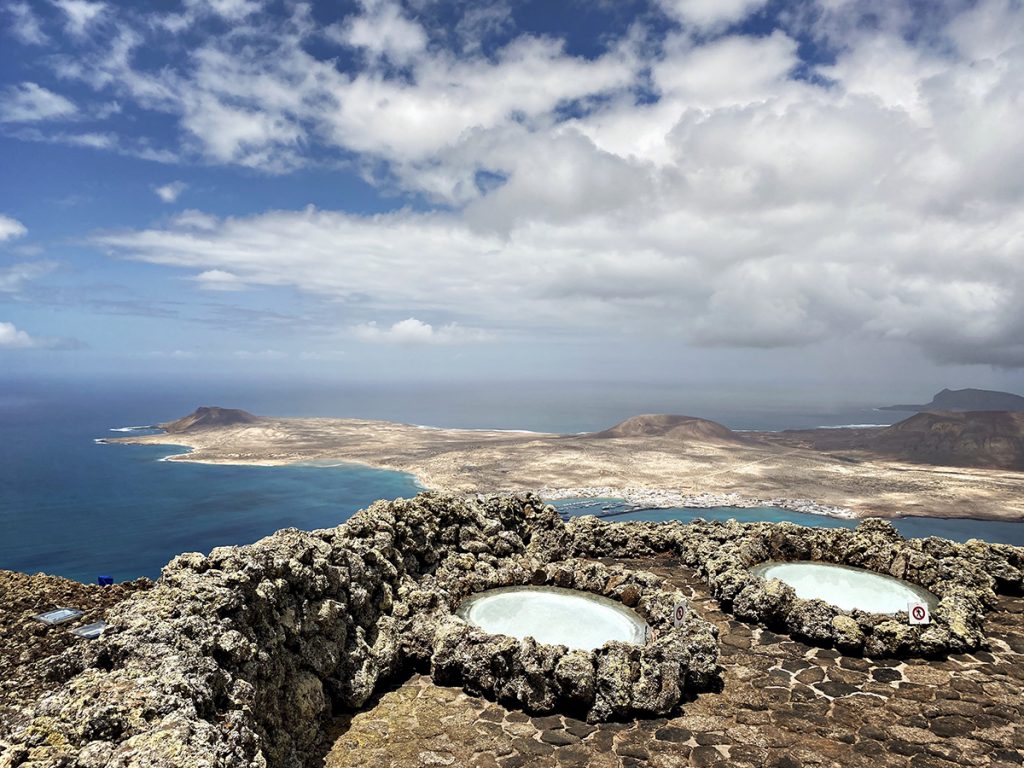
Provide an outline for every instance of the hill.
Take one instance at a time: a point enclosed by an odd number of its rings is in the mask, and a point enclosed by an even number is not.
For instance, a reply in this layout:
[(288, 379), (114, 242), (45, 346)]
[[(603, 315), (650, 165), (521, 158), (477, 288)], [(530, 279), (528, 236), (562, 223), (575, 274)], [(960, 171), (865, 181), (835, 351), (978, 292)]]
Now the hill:
[(611, 438), (644, 437), (665, 437), (682, 441), (707, 440), (743, 442), (742, 437), (726, 427), (714, 421), (689, 416), (665, 414), (646, 414), (632, 417), (606, 430), (590, 434), (586, 437), (602, 439)]
[(949, 412), (972, 411), (1003, 411), (1024, 412), (1024, 397), (1010, 393), (998, 391), (968, 388), (959, 390), (944, 389), (935, 395), (930, 403), (922, 405), (896, 405), (883, 407), (879, 410), (912, 411), (945, 411)]
[(865, 452), (908, 461), (939, 465), (1024, 470), (1024, 413), (991, 411), (970, 412), (921, 412), (889, 427), (803, 430), (778, 433), (759, 433), (757, 438), (766, 442), (804, 448), (835, 454)]
[(168, 433), (178, 433), (246, 424), (258, 423), (260, 418), (243, 410), (217, 407), (203, 406), (198, 408), (192, 413), (180, 419), (159, 425)]
[(868, 449), (912, 460), (938, 464), (1014, 469), (1024, 469), (1024, 413), (1000, 411), (978, 411), (974, 412), (922, 412), (868, 437), (865, 442)]

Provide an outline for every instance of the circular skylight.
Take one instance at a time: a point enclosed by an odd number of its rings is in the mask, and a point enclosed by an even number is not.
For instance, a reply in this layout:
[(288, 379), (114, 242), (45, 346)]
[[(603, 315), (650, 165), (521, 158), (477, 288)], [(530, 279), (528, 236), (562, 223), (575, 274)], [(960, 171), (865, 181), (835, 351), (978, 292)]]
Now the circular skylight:
[(869, 613), (890, 614), (907, 611), (909, 603), (926, 603), (933, 608), (938, 602), (934, 594), (921, 587), (895, 578), (870, 571), (841, 565), (808, 561), (792, 562), (768, 562), (753, 568), (752, 573), (765, 579), (778, 579), (791, 586), (800, 599), (820, 599), (843, 610), (858, 609)]
[(520, 639), (531, 637), (540, 643), (566, 646), (572, 649), (593, 650), (610, 641), (618, 641), (640, 645), (646, 641), (647, 625), (639, 615), (617, 602), (586, 592), (550, 587), (514, 587), (490, 590), (473, 595), (460, 604), (457, 614), (467, 622), (489, 633), (506, 635)]

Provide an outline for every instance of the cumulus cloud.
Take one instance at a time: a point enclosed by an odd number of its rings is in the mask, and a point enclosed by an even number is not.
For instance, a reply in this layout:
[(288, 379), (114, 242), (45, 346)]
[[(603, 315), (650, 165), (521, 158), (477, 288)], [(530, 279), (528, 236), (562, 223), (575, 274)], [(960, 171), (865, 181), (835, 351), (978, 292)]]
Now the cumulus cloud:
[(155, 193), (164, 203), (172, 203), (176, 202), (178, 198), (187, 187), (186, 183), (179, 181), (175, 181), (154, 188)]
[(27, 228), (19, 221), (6, 215), (0, 214), (0, 243), (12, 239), (23, 236), (27, 233)]
[[(65, 61), (63, 75), (177, 119), (188, 150), (211, 162), (282, 172), (330, 156), (350, 161), (372, 183), (418, 203), (375, 217), (311, 209), (220, 219), (201, 212), (144, 230), (106, 234), (95, 241), (116, 254), (188, 270), (202, 286), (288, 286), (346, 307), (353, 317), (412, 317), (393, 325), (364, 324), (352, 332), (368, 341), (442, 339), (449, 320), (512, 332), (643, 333), (701, 345), (763, 347), (884, 338), (921, 349), (938, 361), (1024, 366), (1024, 240), (1024, 144), (1017, 135), (1024, 120), (1024, 8), (1006, 0), (984, 0), (968, 5), (839, 0), (805, 4), (810, 13), (783, 13), (770, 34), (743, 34), (737, 22), (771, 8), (754, 0), (657, 0), (677, 22), (668, 31), (635, 27), (590, 57), (573, 55), (559, 39), (521, 34), (487, 50), (447, 46), (406, 6), (385, 0), (368, 0), (336, 26), (322, 30), (301, 7), (271, 28), (256, 14), (246, 14), (230, 35), (199, 39), (182, 62), (147, 70), (133, 54), (147, 39), (141, 30), (122, 31), (102, 54), (84, 63)], [(826, 63), (800, 58), (806, 39), (836, 54)], [(336, 66), (334, 54), (362, 63), (347, 69)], [(310, 41), (331, 49), (314, 57)], [(444, 318), (431, 326), (415, 317)]]
[(22, 349), (36, 347), (38, 342), (27, 333), (17, 328), (13, 323), (5, 322), (0, 322), (0, 349)]
[(382, 327), (373, 322), (357, 325), (352, 330), (354, 336), (364, 342), (409, 345), (445, 345), (478, 342), (488, 339), (488, 334), (480, 330), (460, 327), (456, 322), (436, 327), (412, 317), (394, 323), (388, 327)]
[(767, 0), (658, 0), (660, 6), (665, 13), (674, 19), (697, 28), (712, 28), (740, 21), (767, 4)]
[(78, 349), (82, 347), (82, 343), (74, 339), (58, 338), (47, 338), (35, 337), (20, 329), (10, 322), (0, 322), (0, 350), (15, 350), (38, 349), (63, 350)]
[(5, 88), (0, 97), (0, 123), (24, 123), (73, 117), (77, 111), (75, 104), (66, 98), (32, 82), (26, 82)]
[(382, 0), (361, 0), (363, 13), (352, 18), (342, 26), (329, 30), (328, 34), (335, 39), (350, 46), (362, 49), (372, 56), (388, 58), (397, 63), (407, 63), (426, 49), (428, 38), (421, 26), (407, 17), (399, 4)]

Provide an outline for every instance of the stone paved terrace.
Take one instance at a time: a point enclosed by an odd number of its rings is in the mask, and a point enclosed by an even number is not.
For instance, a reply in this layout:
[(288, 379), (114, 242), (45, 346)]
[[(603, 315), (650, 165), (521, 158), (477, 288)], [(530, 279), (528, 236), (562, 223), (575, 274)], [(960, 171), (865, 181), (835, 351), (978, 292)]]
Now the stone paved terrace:
[(691, 596), (691, 606), (720, 630), (724, 671), (724, 692), (699, 696), (676, 718), (594, 725), (562, 716), (530, 717), (450, 688), (436, 687), (427, 676), (416, 676), (378, 697), (372, 707), (336, 721), (337, 736), (326, 762), (328, 768), (387, 766), (474, 766), (494, 768), (577, 766), (777, 766), (791, 768), (806, 766), (949, 768), (956, 766), (1012, 766), (1024, 763), (1024, 599), (1004, 596), (986, 624), (992, 650), (939, 661), (860, 659), (813, 647), (736, 621), (722, 613), (693, 573), (669, 560), (629, 561), (628, 565), (654, 571)]

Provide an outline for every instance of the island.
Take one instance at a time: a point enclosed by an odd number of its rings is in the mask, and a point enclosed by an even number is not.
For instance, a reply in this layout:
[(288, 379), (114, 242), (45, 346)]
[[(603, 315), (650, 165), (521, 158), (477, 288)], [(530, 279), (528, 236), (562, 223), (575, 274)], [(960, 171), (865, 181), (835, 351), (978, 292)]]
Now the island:
[(915, 412), (932, 411), (1003, 411), (1024, 412), (1024, 397), (1011, 393), (999, 391), (970, 388), (957, 390), (943, 389), (935, 395), (930, 403), (919, 405), (900, 404), (882, 407), (878, 410)]
[(183, 446), (191, 450), (168, 457), (173, 461), (268, 465), (308, 462), (350, 462), (413, 474), (424, 488), (461, 494), (537, 491), (547, 499), (594, 496), (620, 497), (644, 506), (758, 506), (766, 503), (802, 511), (853, 517), (927, 516), (1017, 520), (1024, 518), (1024, 422), (1019, 414), (922, 414), (890, 427), (863, 429), (827, 429), (792, 432), (735, 432), (720, 424), (696, 417), (658, 414), (637, 416), (600, 432), (572, 435), (431, 427), (362, 419), (261, 417), (234, 409), (204, 407), (182, 419), (164, 424), (161, 435), (129, 435), (108, 442)]

